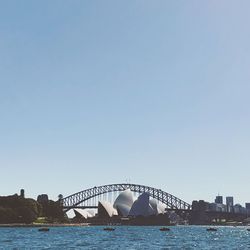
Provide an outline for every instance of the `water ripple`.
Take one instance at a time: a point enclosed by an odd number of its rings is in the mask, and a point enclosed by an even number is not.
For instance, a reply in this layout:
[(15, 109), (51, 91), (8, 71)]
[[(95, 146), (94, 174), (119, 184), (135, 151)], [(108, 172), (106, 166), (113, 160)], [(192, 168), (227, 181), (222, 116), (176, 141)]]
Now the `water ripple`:
[(63, 227), (53, 228), (47, 233), (38, 232), (37, 228), (0, 228), (0, 249), (25, 249), (83, 249), (90, 249), (94, 250), (105, 249), (153, 249), (160, 249), (164, 250), (171, 249), (202, 249), (206, 250), (211, 249), (250, 249), (250, 234), (245, 227), (218, 227), (218, 231), (214, 232), (207, 232), (206, 227), (198, 226), (180, 226), (172, 227), (169, 232), (164, 232), (159, 231), (159, 227), (134, 227), (124, 226), (116, 227), (116, 231), (103, 231), (103, 227), (97, 226), (95, 227)]

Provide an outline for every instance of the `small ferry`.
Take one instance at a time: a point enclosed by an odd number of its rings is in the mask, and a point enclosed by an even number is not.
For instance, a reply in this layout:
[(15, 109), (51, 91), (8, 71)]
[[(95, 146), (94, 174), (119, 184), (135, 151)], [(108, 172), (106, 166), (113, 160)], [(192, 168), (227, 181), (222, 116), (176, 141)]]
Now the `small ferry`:
[(158, 230), (162, 231), (170, 231), (170, 228), (164, 227), (163, 227)]
[(215, 228), (209, 227), (211, 228), (207, 228), (207, 231), (217, 231), (217, 228)]
[(43, 228), (39, 228), (38, 231), (43, 232), (48, 232), (50, 229), (46, 227), (41, 227)]
[(114, 231), (116, 229), (111, 227), (107, 227), (102, 229), (105, 231)]

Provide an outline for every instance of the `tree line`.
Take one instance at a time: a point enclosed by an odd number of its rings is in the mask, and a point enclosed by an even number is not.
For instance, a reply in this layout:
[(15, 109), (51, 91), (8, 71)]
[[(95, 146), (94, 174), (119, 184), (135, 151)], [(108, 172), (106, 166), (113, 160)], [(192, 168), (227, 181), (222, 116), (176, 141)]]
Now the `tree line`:
[(39, 217), (44, 217), (46, 221), (51, 223), (56, 222), (64, 222), (66, 219), (61, 206), (60, 205), (59, 201), (54, 201), (50, 200), (40, 201), (40, 202), (33, 199), (21, 197), (16, 194), (9, 196), (0, 196), (0, 224), (19, 223), (25, 223), (27, 224), (35, 222)]

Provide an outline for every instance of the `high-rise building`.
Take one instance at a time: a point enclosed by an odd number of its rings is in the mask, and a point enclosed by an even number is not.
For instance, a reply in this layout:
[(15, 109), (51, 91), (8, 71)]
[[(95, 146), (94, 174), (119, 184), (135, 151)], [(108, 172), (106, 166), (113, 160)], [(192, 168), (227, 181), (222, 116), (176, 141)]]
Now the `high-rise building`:
[(232, 196), (228, 196), (227, 198), (226, 196), (226, 205), (229, 206), (233, 206), (234, 204), (234, 200)]
[(250, 210), (250, 203), (245, 203), (245, 206), (247, 210)]
[(223, 196), (216, 196), (215, 201), (215, 203), (219, 204), (223, 204)]
[(250, 203), (248, 202), (249, 203), (245, 203), (245, 205), (247, 217), (250, 217)]
[(234, 200), (232, 196), (228, 196), (227, 198), (226, 196), (226, 200), (227, 212), (233, 212)]

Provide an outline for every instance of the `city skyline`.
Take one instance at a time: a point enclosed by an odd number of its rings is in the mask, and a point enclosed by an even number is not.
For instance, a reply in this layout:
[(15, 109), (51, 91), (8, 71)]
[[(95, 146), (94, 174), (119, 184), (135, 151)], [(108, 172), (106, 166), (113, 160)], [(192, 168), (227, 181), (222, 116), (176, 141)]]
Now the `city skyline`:
[(95, 186), (106, 184), (127, 182), (146, 185), (161, 189), (190, 203), (195, 200), (213, 201), (217, 194), (234, 197), (234, 202), (243, 205), (250, 200), (247, 184), (249, 179), (250, 117), (249, 109), (250, 77), (249, 69), (250, 59), (249, 1), (177, 1), (70, 1), (21, 1), (0, 2), (0, 118), (0, 137), (1, 195), (18, 193), (21, 188), (25, 189), (27, 197), (36, 198), (38, 194), (46, 193), (55, 200), (59, 194), (68, 195)]

